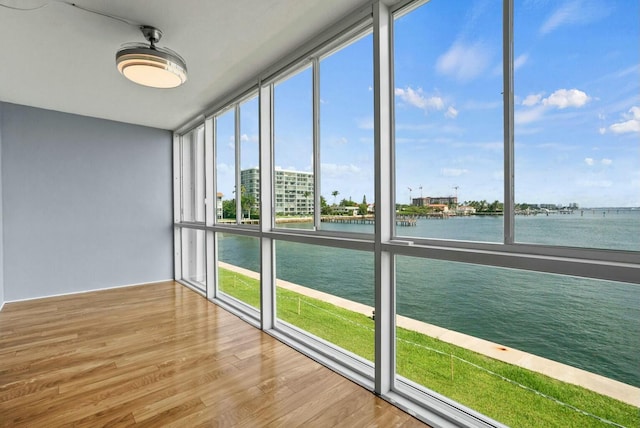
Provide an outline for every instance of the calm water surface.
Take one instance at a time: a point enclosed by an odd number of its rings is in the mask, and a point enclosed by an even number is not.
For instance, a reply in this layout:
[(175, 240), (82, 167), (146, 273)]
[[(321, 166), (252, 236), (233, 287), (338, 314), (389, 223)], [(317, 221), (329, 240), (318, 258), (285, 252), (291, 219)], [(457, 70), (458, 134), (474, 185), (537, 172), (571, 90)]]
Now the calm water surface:
[[(397, 309), (399, 314), (492, 341), (574, 366), (640, 387), (640, 286), (620, 283), (408, 257), (397, 257)], [(276, 242), (276, 271), (279, 278), (373, 306), (374, 302), (373, 257), (371, 253), (284, 242)], [(640, 251), (640, 211), (601, 209), (579, 211), (570, 215), (551, 214), (516, 218), (516, 238), (517, 242), (595, 248), (622, 249)], [(416, 227), (398, 228), (398, 235), (496, 242), (502, 240), (502, 217), (465, 217), (446, 220), (419, 220)], [(255, 271), (259, 270), (258, 243), (255, 238), (226, 235), (219, 240), (221, 259)], [(323, 224), (323, 229), (369, 233), (374, 232), (372, 226), (358, 225)]]

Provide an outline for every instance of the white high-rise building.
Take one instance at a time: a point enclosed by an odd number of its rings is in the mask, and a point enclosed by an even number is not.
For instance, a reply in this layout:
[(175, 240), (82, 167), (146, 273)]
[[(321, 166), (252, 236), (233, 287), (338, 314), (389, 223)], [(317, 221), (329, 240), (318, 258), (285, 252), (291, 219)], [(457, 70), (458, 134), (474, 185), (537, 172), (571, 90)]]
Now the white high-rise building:
[[(275, 169), (275, 211), (277, 215), (304, 215), (313, 213), (314, 205), (314, 179), (312, 173), (299, 171)], [(253, 196), (256, 202), (256, 209), (260, 201), (260, 179), (259, 168), (251, 168), (241, 171), (241, 183), (248, 195)]]

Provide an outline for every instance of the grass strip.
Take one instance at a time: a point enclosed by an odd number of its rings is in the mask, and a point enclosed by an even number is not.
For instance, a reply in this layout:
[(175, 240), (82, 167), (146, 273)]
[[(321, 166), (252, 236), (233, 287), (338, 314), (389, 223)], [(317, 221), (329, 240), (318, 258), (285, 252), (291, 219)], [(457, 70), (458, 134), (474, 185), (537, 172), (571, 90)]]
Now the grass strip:
[[(515, 427), (553, 426), (564, 427), (609, 427), (613, 426), (640, 427), (640, 412), (638, 408), (578, 386), (572, 385), (523, 368), (499, 361), (411, 330), (396, 328), (396, 361), (398, 374), (506, 424)], [(366, 316), (277, 286), (276, 293), (278, 318), (370, 361), (374, 360), (374, 321)], [(223, 292), (254, 307), (259, 308), (259, 281), (226, 269), (219, 268), (220, 288)]]

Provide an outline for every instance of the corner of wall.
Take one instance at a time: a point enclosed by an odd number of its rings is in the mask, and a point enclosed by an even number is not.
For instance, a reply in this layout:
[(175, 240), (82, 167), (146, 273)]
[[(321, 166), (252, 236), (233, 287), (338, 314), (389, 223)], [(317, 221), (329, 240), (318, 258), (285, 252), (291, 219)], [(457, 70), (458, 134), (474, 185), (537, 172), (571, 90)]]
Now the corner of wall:
[(2, 310), (4, 303), (4, 267), (3, 226), (3, 221), (4, 217), (3, 212), (3, 195), (2, 188), (3, 190), (2, 169), (2, 138), (3, 116), (3, 104), (4, 103), (0, 102), (0, 310)]

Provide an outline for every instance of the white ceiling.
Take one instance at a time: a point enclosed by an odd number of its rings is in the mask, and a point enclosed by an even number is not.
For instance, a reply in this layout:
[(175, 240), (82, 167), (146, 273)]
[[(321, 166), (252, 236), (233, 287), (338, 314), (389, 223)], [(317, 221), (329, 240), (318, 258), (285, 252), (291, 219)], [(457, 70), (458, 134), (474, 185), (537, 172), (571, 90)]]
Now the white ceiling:
[(230, 91), (248, 82), (288, 53), (316, 36), (353, 10), (370, 3), (371, 0), (75, 0), (75, 5), (162, 29), (163, 37), (158, 46), (171, 48), (185, 58), (188, 69), (188, 81), (179, 88), (162, 90), (139, 86), (127, 80), (116, 71), (114, 54), (124, 42), (145, 42), (138, 28), (120, 21), (85, 11), (59, 0), (0, 0), (0, 5), (35, 10), (21, 11), (0, 7), (0, 101), (173, 130), (200, 113)]

